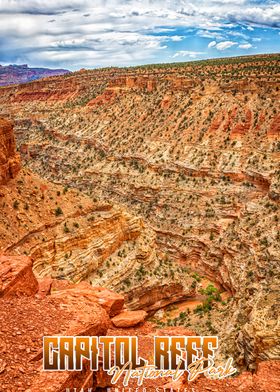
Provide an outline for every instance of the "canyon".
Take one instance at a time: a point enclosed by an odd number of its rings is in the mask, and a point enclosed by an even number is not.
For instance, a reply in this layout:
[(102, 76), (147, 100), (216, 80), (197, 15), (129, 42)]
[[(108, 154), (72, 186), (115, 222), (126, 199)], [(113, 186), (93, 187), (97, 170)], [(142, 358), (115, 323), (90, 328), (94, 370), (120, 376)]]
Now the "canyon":
[[(98, 296), (121, 296), (123, 303), (118, 309), (117, 321), (129, 325), (134, 321), (149, 317), (142, 326), (128, 328), (125, 333), (138, 334), (172, 333), (218, 335), (220, 339), (219, 361), (232, 355), (239, 370), (256, 371), (254, 375), (246, 373), (224, 384), (214, 382), (213, 390), (242, 390), (242, 383), (246, 379), (248, 391), (267, 391), (258, 379), (258, 372), (279, 373), (280, 337), (279, 331), (280, 179), (279, 55), (271, 55), (206, 61), (202, 62), (118, 69), (85, 70), (62, 76), (56, 76), (26, 84), (2, 87), (0, 97), (0, 117), (14, 121), (0, 120), (0, 205), (0, 252), (3, 256), (2, 285), (13, 269), (15, 276), (22, 276), (16, 269), (26, 262), (31, 287), (23, 294), (31, 296), (30, 304), (36, 308), (63, 307), (65, 300), (71, 312), (85, 300), (99, 307)], [(110, 310), (106, 309), (106, 320), (101, 333), (117, 334), (119, 326), (110, 327)], [(16, 308), (25, 300), (25, 295), (7, 300)], [(198, 380), (198, 391), (208, 390), (203, 380)], [(44, 374), (39, 373), (32, 380), (37, 386)], [(197, 307), (191, 312), (187, 304), (197, 300)], [(176, 312), (177, 303), (186, 304), (181, 313)], [(13, 126), (22, 163), (15, 148)], [(142, 311), (140, 319), (128, 312)], [(102, 288), (101, 292), (96, 297), (96, 287)], [(42, 296), (42, 285), (48, 294)], [(3, 301), (7, 290), (2, 288)]]
[[(16, 162), (19, 166), (20, 160), (15, 148), (12, 123), (1, 119), (1, 139), (5, 145), (10, 147), (10, 153), (1, 167), (6, 181), (1, 187), (0, 252), (6, 255), (27, 255), (31, 258), (34, 272), (38, 278), (50, 277), (55, 279), (66, 280), (76, 283), (86, 280), (92, 283), (102, 285), (105, 279), (108, 287), (126, 292), (127, 298), (133, 309), (140, 307), (145, 309), (152, 305), (155, 309), (161, 306), (161, 302), (168, 304), (179, 299), (185, 299), (194, 295), (193, 280), (190, 273), (186, 271), (184, 283), (180, 282), (182, 268), (178, 267), (159, 284), (157, 278), (149, 279), (146, 292), (143, 291), (142, 282), (139, 278), (139, 269), (146, 268), (145, 273), (152, 273), (156, 269), (168, 270), (167, 256), (157, 248), (153, 231), (144, 223), (142, 218), (130, 214), (124, 208), (105, 202), (93, 201), (78, 191), (55, 185), (43, 180), (26, 169), (22, 169), (17, 176), (10, 166)], [(174, 299), (170, 297), (170, 283), (174, 292)], [(139, 293), (138, 300), (135, 295), (137, 288)], [(128, 284), (130, 276), (134, 278)], [(126, 289), (122, 287), (126, 281)]]

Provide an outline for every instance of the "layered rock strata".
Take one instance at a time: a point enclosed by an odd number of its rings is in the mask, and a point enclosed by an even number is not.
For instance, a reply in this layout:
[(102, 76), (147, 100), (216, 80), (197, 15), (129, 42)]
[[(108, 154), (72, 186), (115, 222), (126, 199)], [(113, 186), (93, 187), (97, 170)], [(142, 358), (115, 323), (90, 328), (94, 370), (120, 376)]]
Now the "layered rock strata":
[(17, 174), (20, 169), (20, 156), (16, 151), (16, 147), (14, 135), (13, 130), (12, 123), (6, 120), (0, 118), (0, 185), (6, 184), (9, 180), (15, 178)]
[[(9, 112), (16, 119), (16, 131), (25, 164), (44, 177), (82, 190), (98, 200), (108, 200), (123, 204), (137, 215), (142, 216), (156, 235), (152, 241), (157, 247), (157, 262), (149, 264), (150, 256), (142, 259), (134, 255), (130, 244), (125, 244), (120, 253), (106, 259), (100, 266), (101, 277), (94, 271), (87, 279), (95, 284), (99, 281), (128, 295), (130, 290), (150, 278), (153, 285), (166, 273), (170, 284), (173, 273), (184, 282), (188, 279), (180, 268), (189, 268), (215, 281), (235, 298), (225, 309), (226, 322), (221, 316), (211, 320), (220, 335), (225, 337), (224, 351), (235, 355), (240, 363), (253, 369), (260, 360), (279, 358), (280, 351), (277, 330), (278, 320), (275, 312), (278, 296), (276, 288), (279, 284), (279, 163), (280, 150), (278, 126), (279, 76), (279, 55), (209, 61), (192, 64), (78, 72), (66, 77), (37, 82), (29, 86), (4, 89), (0, 99), (2, 112)], [(160, 252), (169, 254), (170, 268), (162, 269)], [(130, 266), (124, 271), (120, 266)]]
[[(41, 279), (47, 277), (55, 279), (66, 280), (75, 283), (86, 280), (93, 285), (108, 287), (127, 294), (127, 307), (132, 303), (139, 302), (138, 308), (143, 307), (143, 303), (130, 294), (141, 284), (144, 292), (148, 283), (147, 274), (155, 274), (156, 267), (167, 257), (158, 250), (155, 241), (155, 233), (144, 223), (142, 218), (130, 214), (125, 208), (113, 205), (107, 202), (93, 201), (76, 191), (47, 182), (24, 169), (18, 174), (17, 179), (10, 179), (9, 183), (0, 186), (0, 200), (2, 207), (0, 215), (0, 251), (7, 255), (24, 254), (30, 257), (29, 269), (31, 270), (31, 262), (36, 277)], [(4, 139), (5, 144), (3, 148), (9, 160), (15, 152), (12, 125), (8, 122), (3, 121), (1, 131), (4, 135), (7, 124), (10, 136)], [(192, 284), (193, 280), (190, 276), (187, 283), (179, 289), (182, 296), (195, 294), (188, 286)], [(164, 283), (168, 286), (178, 280), (178, 274), (168, 273)], [(168, 302), (175, 302), (178, 297), (170, 298)], [(155, 275), (152, 283), (156, 286), (157, 280)], [(19, 258), (18, 267), (21, 265)], [(168, 270), (167, 264), (164, 269)]]

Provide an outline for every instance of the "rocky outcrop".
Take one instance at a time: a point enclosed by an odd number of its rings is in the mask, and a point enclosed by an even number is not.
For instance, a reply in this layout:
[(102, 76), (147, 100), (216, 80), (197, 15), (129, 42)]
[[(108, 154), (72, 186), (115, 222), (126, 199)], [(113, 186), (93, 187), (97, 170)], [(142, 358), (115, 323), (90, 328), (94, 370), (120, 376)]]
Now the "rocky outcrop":
[(129, 309), (142, 309), (148, 312), (153, 312), (157, 310), (165, 307), (168, 305), (191, 298), (195, 297), (196, 293), (195, 287), (192, 287), (190, 283), (188, 284), (186, 277), (185, 276), (185, 281), (181, 283), (172, 281), (167, 281), (164, 285), (164, 281), (160, 283), (156, 282), (153, 286), (147, 282), (144, 286), (135, 288), (126, 295), (126, 302)]
[(25, 256), (15, 256), (11, 257), (7, 256), (0, 256), (0, 297), (22, 296), (24, 295), (29, 296), (33, 295), (37, 292), (38, 288), (38, 283), (36, 279), (32, 270), (32, 263), (30, 258)]
[[(255, 283), (248, 291), (248, 301), (246, 308), (250, 316), (249, 320), (245, 322), (238, 335), (237, 342), (241, 360), (245, 358), (246, 362), (251, 364), (250, 368), (252, 369), (257, 368), (257, 363), (261, 360), (277, 360), (280, 356), (280, 340), (279, 327), (278, 304), (280, 299), (278, 286), (274, 283), (269, 287), (269, 291), (264, 289), (260, 293), (258, 287)], [(254, 291), (255, 293), (254, 298), (252, 295)]]
[(69, 288), (66, 287), (61, 289), (55, 288), (52, 290), (51, 295), (55, 298), (60, 298), (69, 297), (78, 299), (82, 296), (93, 302), (98, 303), (102, 308), (106, 310), (110, 317), (112, 317), (118, 314), (122, 311), (124, 304), (124, 296), (107, 289), (103, 287), (92, 287), (89, 283), (83, 282), (75, 285), (71, 284)]
[(172, 90), (175, 91), (181, 91), (179, 90), (185, 91), (189, 91), (189, 90), (194, 88), (198, 83), (199, 82), (191, 78), (181, 77), (174, 77), (170, 80), (172, 80)]
[(15, 178), (20, 169), (20, 156), (16, 152), (16, 146), (13, 131), (12, 123), (4, 119), (0, 118), (0, 185), (6, 184), (9, 180)]
[(232, 139), (236, 139), (240, 137), (244, 137), (249, 130), (251, 126), (252, 116), (252, 114), (250, 110), (247, 110), (245, 114), (245, 118), (243, 123), (238, 123), (233, 129), (230, 136)]
[(111, 320), (115, 327), (124, 328), (133, 327), (139, 324), (139, 323), (143, 323), (148, 314), (144, 311), (143, 310), (139, 310), (137, 311), (124, 311), (120, 313)]
[(73, 227), (76, 221), (75, 217), (67, 219), (67, 221), (52, 230), (43, 230), (42, 234), (46, 239), (43, 244), (35, 244), (30, 251), (30, 256), (33, 261), (33, 267), (35, 272), (38, 277), (43, 277), (50, 276), (54, 278), (68, 279), (74, 282), (79, 282), (85, 279), (91, 274), (96, 271), (103, 262), (114, 252), (118, 249), (123, 242), (137, 238), (142, 228), (141, 220), (131, 217), (123, 211), (117, 208), (107, 209), (104, 211), (99, 210), (79, 219), (79, 229), (70, 231), (69, 227)]
[(279, 139), (280, 135), (280, 115), (276, 115), (273, 119), (271, 123), (270, 127), (268, 131), (268, 137), (275, 138), (276, 140)]
[[(3, 390), (16, 391), (22, 390), (37, 391), (59, 391), (68, 387), (81, 387), (89, 382), (88, 386), (93, 386), (91, 370), (87, 367), (82, 372), (49, 372), (41, 371), (42, 347), (42, 336), (55, 336), (59, 335), (74, 336), (105, 336), (109, 326), (109, 316), (104, 307), (99, 305), (100, 300), (95, 296), (90, 296), (90, 288), (86, 291), (68, 290), (66, 295), (48, 295), (42, 298), (35, 294), (39, 284), (32, 272), (30, 259), (23, 257), (1, 257), (0, 262), (1, 266), (2, 292), (0, 300), (0, 321), (1, 331), (6, 333), (0, 337), (0, 346), (1, 354), (5, 352), (5, 359), (1, 357), (0, 363), (1, 369), (1, 386)], [(7, 318), (7, 308), (10, 310)], [(110, 307), (116, 311), (116, 307)]]
[(147, 74), (147, 75), (136, 76), (134, 75), (128, 76), (124, 76), (116, 77), (111, 79), (108, 85), (109, 88), (123, 88), (130, 89), (143, 90), (149, 92), (150, 92), (154, 90), (156, 86), (156, 82), (155, 78), (154, 78)]
[(117, 94), (113, 89), (109, 89), (109, 88), (105, 90), (104, 93), (89, 101), (87, 105), (90, 107), (93, 107), (97, 105), (112, 104), (114, 101), (117, 95)]

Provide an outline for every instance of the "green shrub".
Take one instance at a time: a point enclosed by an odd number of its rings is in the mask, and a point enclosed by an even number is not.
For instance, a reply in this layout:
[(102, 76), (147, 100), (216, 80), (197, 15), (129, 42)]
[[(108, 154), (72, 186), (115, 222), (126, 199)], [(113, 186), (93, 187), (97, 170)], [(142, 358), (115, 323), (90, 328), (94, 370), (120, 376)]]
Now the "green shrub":
[(58, 216), (62, 215), (63, 213), (62, 209), (60, 208), (62, 207), (57, 207), (55, 210), (55, 215)]

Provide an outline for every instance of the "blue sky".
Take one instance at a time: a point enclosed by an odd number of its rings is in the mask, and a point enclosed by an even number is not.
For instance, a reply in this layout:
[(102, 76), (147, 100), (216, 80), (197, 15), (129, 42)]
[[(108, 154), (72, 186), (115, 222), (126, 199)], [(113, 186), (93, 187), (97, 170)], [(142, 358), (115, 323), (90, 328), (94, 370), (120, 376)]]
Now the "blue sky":
[(152, 63), (181, 61), (262, 53), (280, 52), (280, 2), (273, 0), (260, 1), (256, 0), (170, 0), (162, 1), (156, 0), (132, 1), (112, 0), (0, 0), (0, 64), (16, 63), (57, 68), (66, 68), (71, 70), (109, 66), (125, 66)]

